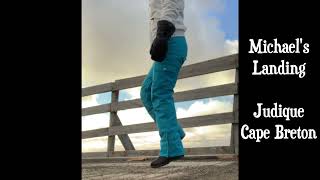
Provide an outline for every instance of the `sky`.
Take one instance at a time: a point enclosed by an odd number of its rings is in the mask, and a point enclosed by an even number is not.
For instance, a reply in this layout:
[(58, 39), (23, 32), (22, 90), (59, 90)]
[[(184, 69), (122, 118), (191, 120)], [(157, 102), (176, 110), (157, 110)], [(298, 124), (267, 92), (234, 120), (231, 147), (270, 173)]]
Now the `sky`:
[[(114, 81), (120, 79), (143, 75), (147, 73), (152, 64), (148, 52), (150, 45), (148, 19), (148, 0), (82, 0), (82, 88)], [(188, 56), (184, 65), (192, 64), (227, 55), (238, 53), (238, 0), (185, 0), (185, 17), (184, 22), (187, 28), (186, 35), (188, 46)], [(185, 147), (197, 147), (229, 145), (231, 124), (207, 126), (192, 128), (185, 128), (187, 136), (183, 141)], [(232, 104), (233, 96), (222, 96), (224, 97), (210, 98), (176, 103), (177, 118), (197, 116), (232, 111)], [(219, 85), (234, 82), (235, 70), (230, 70), (178, 80), (175, 92)], [(136, 149), (159, 149), (159, 136), (156, 132), (138, 133), (129, 135)], [(144, 108), (137, 108), (117, 112), (124, 125), (148, 122), (154, 122)], [(82, 117), (82, 131), (108, 127), (109, 122), (109, 113), (98, 114)], [(102, 137), (82, 140), (82, 152), (104, 151), (107, 149), (107, 137)], [(103, 93), (82, 98), (82, 108), (110, 103), (111, 93)], [(121, 90), (119, 100), (124, 101), (139, 98), (140, 87)], [(116, 145), (115, 150), (124, 150), (120, 142), (116, 137)]]

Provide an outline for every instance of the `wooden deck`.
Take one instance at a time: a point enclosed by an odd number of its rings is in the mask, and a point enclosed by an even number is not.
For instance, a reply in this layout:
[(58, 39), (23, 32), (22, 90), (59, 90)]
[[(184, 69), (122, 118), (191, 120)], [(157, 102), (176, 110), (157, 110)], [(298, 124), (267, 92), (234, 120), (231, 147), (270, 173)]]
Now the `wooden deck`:
[(218, 156), (210, 157), (212, 156), (203, 156), (201, 157), (187, 157), (183, 160), (178, 160), (160, 168), (155, 169), (150, 167), (151, 160), (157, 157), (155, 157), (127, 159), (117, 159), (107, 158), (99, 161), (94, 159), (90, 162), (83, 163), (82, 168), (82, 179), (85, 180), (148, 180), (162, 180), (166, 179), (177, 180), (189, 179), (196, 180), (238, 180), (238, 159), (231, 156), (219, 158)]

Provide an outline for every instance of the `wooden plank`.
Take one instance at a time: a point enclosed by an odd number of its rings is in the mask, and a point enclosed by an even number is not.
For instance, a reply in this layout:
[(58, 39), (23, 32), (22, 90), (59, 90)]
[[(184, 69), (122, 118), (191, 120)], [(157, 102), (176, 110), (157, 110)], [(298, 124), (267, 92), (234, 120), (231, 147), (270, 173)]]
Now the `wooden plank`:
[(146, 132), (155, 131), (157, 130), (154, 122), (149, 122), (151, 123), (146, 123), (136, 124), (124, 126), (116, 126), (112, 127), (109, 131), (109, 135), (115, 135), (126, 134), (139, 133)]
[[(157, 158), (159, 156), (155, 155), (157, 156), (137, 156), (117, 157), (92, 157), (86, 158), (84, 155), (82, 158), (82, 163), (85, 164), (89, 164), (95, 163), (93, 164), (100, 163), (117, 163), (121, 162), (140, 161), (151, 161)], [(232, 154), (208, 154), (204, 155), (184, 155), (186, 156), (182, 159), (185, 161), (189, 161), (208, 160), (230, 161), (234, 161), (238, 160), (238, 155)], [(95, 167), (99, 167), (101, 166), (95, 165)]]
[(86, 116), (96, 114), (110, 112), (111, 110), (111, 105), (109, 104), (103, 104), (105, 105), (101, 105), (85, 108), (82, 109), (82, 116)]
[(185, 78), (202, 75), (212, 73), (228, 70), (237, 68), (236, 67), (236, 66), (238, 59), (238, 54), (234, 54), (232, 55), (226, 56), (198, 63), (189, 65), (188, 66), (184, 66), (179, 74), (179, 79)]
[(186, 118), (179, 120), (180, 123), (183, 128), (198, 127), (202, 126), (215, 125), (226, 124), (231, 123), (234, 121), (234, 117), (232, 112), (228, 112), (230, 113), (222, 113), (209, 115), (201, 116)]
[(233, 125), (232, 123), (232, 130), (233, 144), (230, 145), (234, 147), (234, 153), (238, 155), (239, 153), (239, 125), (238, 123), (234, 123)]
[(86, 139), (91, 138), (100, 137), (107, 136), (109, 134), (108, 131), (109, 128), (101, 128), (99, 129), (91, 130), (87, 131), (83, 131), (82, 134), (82, 139)]
[[(195, 127), (220, 124), (225, 124), (234, 122), (234, 118), (232, 112), (228, 113), (224, 113), (216, 114), (209, 115), (184, 118), (178, 120), (183, 128)], [(156, 131), (157, 129), (154, 122), (149, 122), (151, 123), (146, 123), (138, 124), (123, 126), (117, 126), (109, 127), (108, 131), (109, 135), (114, 135), (125, 134), (138, 133), (145, 132)]]
[(98, 86), (93, 86), (85, 88), (82, 89), (82, 97), (91, 95), (96, 94), (107, 92), (111, 91), (112, 89), (113, 83), (104, 83), (106, 84), (96, 85)]
[[(233, 107), (233, 111), (235, 114), (235, 122), (239, 122), (238, 114), (239, 110), (239, 100), (238, 89), (237, 87), (237, 91), (234, 95)], [(239, 70), (237, 67), (235, 75), (235, 83), (238, 88), (239, 82)]]
[(101, 157), (102, 158), (107, 157), (108, 153), (106, 152), (85, 152), (87, 153), (82, 153), (82, 158), (94, 158)]
[(134, 99), (132, 100), (122, 101), (115, 104), (112, 104), (112, 111), (116, 111), (129, 109), (143, 107), (143, 105), (140, 99)]
[[(178, 79), (180, 79), (190, 77), (207, 74), (236, 68), (238, 59), (238, 54), (234, 54), (232, 55), (226, 56), (202, 62), (189, 65), (182, 67), (181, 71), (180, 71)], [(115, 82), (114, 89), (118, 90), (136, 87), (141, 85), (146, 75), (141, 75), (143, 76), (139, 76), (125, 79), (118, 80)]]
[[(131, 141), (129, 136), (127, 135), (129, 134), (119, 134), (118, 137), (120, 140), (125, 150), (135, 150), (135, 149), (132, 142)], [(117, 114), (116, 113), (115, 119), (114, 126), (122, 126), (122, 124)]]
[[(235, 121), (236, 122), (232, 123), (231, 133), (230, 144), (231, 145), (235, 148), (234, 151), (235, 154), (238, 154), (239, 138), (239, 129), (238, 131), (239, 125), (238, 127), (239, 120), (238, 115), (239, 109), (239, 101), (238, 103), (239, 96), (237, 92), (234, 96), (233, 105), (233, 111), (235, 119)], [(235, 77), (235, 82), (238, 86), (239, 76), (239, 71), (237, 67)]]
[(198, 99), (213, 97), (228, 95), (231, 95), (237, 92), (237, 88), (236, 84), (232, 83), (228, 84), (221, 85), (204, 88), (203, 88), (192, 90), (176, 93), (174, 96), (175, 101), (177, 102), (193, 100)]
[[(114, 151), (115, 141), (115, 136), (113, 135), (108, 134), (108, 146), (107, 148), (108, 154), (112, 153)], [(117, 112), (110, 112), (110, 115), (109, 128), (112, 128), (116, 122), (116, 118)], [(119, 92), (117, 89), (116, 91), (112, 91), (111, 98), (111, 103), (113, 103), (118, 102), (119, 96)]]
[[(93, 130), (87, 131), (82, 132), (82, 137), (83, 139), (88, 138), (92, 138), (96, 136), (94, 135), (100, 136), (105, 135), (103, 136), (116, 135), (126, 134), (139, 133), (146, 132), (157, 131), (157, 129), (154, 122), (153, 122), (148, 123), (136, 124), (124, 126), (114, 126), (112, 127)], [(202, 126), (212, 125), (225, 124), (234, 122), (234, 116), (232, 112), (227, 112), (229, 113), (223, 113), (208, 115), (191, 117), (178, 119), (178, 120), (183, 128), (197, 127)]]
[(141, 86), (141, 85), (143, 81), (146, 76), (147, 75), (142, 75), (140, 76), (134, 77), (118, 80), (115, 81), (115, 85), (114, 88), (119, 90), (124, 89), (132, 88), (134, 87)]
[[(235, 93), (237, 93), (237, 87), (235, 83), (229, 83), (231, 84), (226, 84), (222, 85), (203, 88), (198, 89), (179, 92), (175, 93), (174, 96), (175, 102), (179, 102), (192, 100), (206, 98), (221, 96), (227, 95), (231, 95)], [(112, 111), (116, 111), (134, 108), (144, 107), (140, 99), (135, 99), (133, 100), (123, 101), (113, 104), (112, 105)]]
[[(232, 153), (232, 148), (234, 147), (228, 146), (220, 146), (216, 147), (203, 147), (189, 148), (185, 148), (185, 155), (195, 155), (214, 154), (228, 154)], [(157, 156), (159, 155), (159, 151), (158, 149), (156, 150), (145, 150), (127, 151), (115, 151), (110, 154), (109, 157), (127, 157), (146, 156)]]

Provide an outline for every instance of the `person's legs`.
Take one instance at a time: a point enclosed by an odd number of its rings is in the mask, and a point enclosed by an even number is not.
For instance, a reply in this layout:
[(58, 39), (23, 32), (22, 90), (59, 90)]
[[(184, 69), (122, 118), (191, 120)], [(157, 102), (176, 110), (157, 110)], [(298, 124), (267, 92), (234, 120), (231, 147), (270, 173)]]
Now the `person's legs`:
[[(156, 123), (156, 121), (155, 114), (153, 108), (153, 107), (151, 99), (151, 95), (152, 91), (151, 90), (153, 78), (154, 64), (153, 64), (142, 84), (140, 92), (140, 97), (143, 104), (149, 114)], [(178, 123), (179, 127), (178, 129), (180, 137), (182, 140), (185, 136), (185, 133), (181, 127)], [(159, 133), (160, 135), (160, 132)]]
[(140, 98), (143, 104), (147, 111), (154, 121), (156, 121), (155, 116), (153, 109), (153, 106), (151, 100), (151, 88), (153, 76), (153, 70), (154, 64), (153, 64), (142, 84), (140, 92)]
[(173, 96), (174, 91), (173, 90), (175, 86), (178, 76), (180, 69), (186, 58), (187, 50), (186, 42), (184, 37), (174, 37), (169, 40), (168, 46), (168, 51), (165, 60), (161, 62), (155, 62), (153, 68), (153, 80), (151, 86), (151, 99), (154, 113), (156, 120), (157, 125), (161, 139), (160, 144), (160, 156), (167, 157), (172, 157), (177, 156), (184, 155), (184, 150), (183, 145), (181, 141), (181, 137), (185, 135), (177, 119)]

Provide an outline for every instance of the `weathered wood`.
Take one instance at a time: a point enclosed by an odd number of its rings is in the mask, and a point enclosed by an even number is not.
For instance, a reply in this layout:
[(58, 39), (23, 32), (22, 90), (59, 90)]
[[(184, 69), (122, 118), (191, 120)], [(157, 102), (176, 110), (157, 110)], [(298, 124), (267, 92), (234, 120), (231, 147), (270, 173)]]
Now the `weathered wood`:
[[(183, 128), (195, 127), (211, 125), (222, 124), (230, 123), (234, 122), (234, 120), (233, 113), (229, 112), (231, 113), (224, 113), (208, 115), (184, 118), (178, 120)], [(151, 123), (146, 123), (138, 124), (123, 126), (116, 126), (110, 127), (108, 131), (109, 135), (128, 134), (145, 132), (156, 131), (157, 129), (154, 122), (149, 122)]]
[[(116, 157), (107, 157), (103, 156), (107, 153), (102, 152), (100, 153), (87, 153), (84, 155), (82, 155), (82, 162), (83, 164), (88, 163), (115, 163), (133, 161), (151, 161), (158, 157), (158, 155), (154, 156), (136, 156)], [(203, 155), (201, 154), (199, 155), (185, 155), (183, 159), (188, 161), (191, 160), (191, 161), (198, 160), (216, 160), (229, 161), (233, 161), (238, 159), (238, 155), (232, 154), (207, 154)]]
[[(215, 147), (201, 147), (189, 148), (185, 148), (185, 154), (186, 156), (191, 155), (202, 155), (207, 154), (205, 155), (224, 154), (228, 154), (232, 153), (232, 146), (219, 146)], [(147, 156), (157, 156), (159, 155), (159, 151), (158, 149), (156, 150), (144, 150), (124, 151), (115, 151), (109, 154), (109, 157), (128, 157)], [(106, 157), (107, 153), (105, 152), (92, 152), (90, 153), (82, 153), (82, 158), (101, 158)]]
[[(108, 137), (108, 148), (107, 146), (108, 153), (112, 153), (114, 151), (115, 141), (115, 136), (109, 134)], [(110, 129), (116, 122), (116, 117), (117, 113), (115, 112), (110, 112), (110, 116), (109, 127)], [(118, 102), (119, 96), (119, 92), (117, 89), (116, 91), (112, 91), (111, 103), (113, 103)]]
[[(238, 114), (239, 110), (239, 97), (238, 93), (239, 92), (235, 93), (233, 103), (233, 110), (235, 121), (236, 122), (232, 123), (231, 133), (230, 144), (231, 145), (235, 148), (234, 151), (235, 154), (238, 154), (238, 150), (239, 136), (239, 129), (238, 131), (239, 125), (238, 126), (239, 120)], [(235, 77), (235, 82), (238, 86), (239, 76), (239, 71), (237, 67)]]
[(85, 152), (87, 153), (82, 153), (82, 158), (99, 158), (108, 157), (108, 152)]
[[(175, 102), (187, 101), (192, 100), (219, 96), (230, 95), (237, 93), (237, 85), (234, 83), (229, 83), (231, 84), (226, 84), (222, 85), (203, 88), (198, 89), (179, 92), (175, 93), (174, 96)], [(117, 102), (113, 102), (110, 104), (108, 104), (96, 106), (85, 108), (82, 109), (82, 116), (90, 115), (94, 114), (110, 112), (114, 112), (127, 109), (143, 107), (143, 105), (140, 99), (136, 99), (132, 100)]]
[(82, 134), (82, 139), (94, 138), (97, 137), (108, 136), (109, 132), (108, 134), (108, 129), (110, 128), (101, 128), (99, 129), (91, 130), (87, 131), (83, 131)]
[(112, 89), (113, 83), (105, 83), (107, 84), (96, 85), (98, 86), (93, 86), (85, 88), (82, 89), (82, 97), (91, 95), (96, 94), (107, 92), (111, 91)]
[(146, 76), (147, 75), (142, 75), (140, 76), (129, 78), (118, 80), (115, 81), (115, 85), (114, 88), (119, 90), (131, 88), (139, 86), (141, 86), (142, 83)]
[[(223, 146), (219, 147), (205, 147), (189, 148), (185, 148), (185, 155), (192, 155), (211, 154), (225, 154), (232, 153), (232, 148), (234, 147), (228, 146)], [(137, 151), (115, 151), (111, 153), (109, 157), (114, 157), (139, 156), (155, 156), (159, 155), (159, 150), (139, 150)]]
[(105, 104), (103, 105), (94, 106), (92, 107), (82, 108), (82, 116), (86, 116), (96, 114), (110, 112), (111, 110), (111, 105), (109, 104)]
[(143, 105), (140, 99), (135, 99), (131, 100), (123, 101), (113, 104), (112, 105), (112, 111), (116, 111), (129, 109), (143, 107)]
[[(148, 122), (150, 123), (132, 124), (134, 125), (120, 126), (122, 125), (116, 126), (112, 126), (112, 127), (93, 130), (87, 131), (82, 132), (82, 139), (89, 138), (97, 137), (101, 136), (118, 135), (125, 134), (140, 133), (145, 132), (156, 131), (157, 129), (154, 122)], [(191, 117), (178, 119), (178, 120), (183, 128), (195, 127), (211, 125), (225, 124), (234, 122), (234, 117), (232, 112), (228, 112), (230, 113), (223, 113)]]
[[(226, 56), (202, 62), (189, 65), (182, 67), (181, 71), (180, 71), (178, 79), (201, 75), (211, 73), (227, 70), (233, 69), (236, 68), (238, 59), (238, 54), (234, 54), (232, 55)], [(117, 80), (115, 83), (114, 89), (118, 90), (136, 87), (141, 85), (146, 75), (141, 75), (143, 76), (139, 76), (125, 79)]]
[[(206, 98), (221, 96), (227, 95), (231, 95), (237, 92), (237, 87), (235, 83), (229, 83), (231, 84), (227, 84), (216, 86), (203, 88), (192, 90), (185, 91), (181, 92), (178, 92), (174, 94), (174, 98), (175, 102), (189, 101), (192, 100)], [(112, 104), (112, 111), (116, 111), (134, 108), (144, 107), (140, 99), (133, 99), (135, 100), (131, 100), (119, 102)]]
[(198, 63), (193, 64), (186, 66), (183, 67), (179, 75), (179, 79), (191, 77), (201, 75), (218, 72), (233, 69), (235, 70), (238, 59), (238, 54), (234, 54), (232, 55), (226, 56)]
[[(131, 141), (129, 136), (127, 135), (129, 134), (118, 134), (118, 138), (119, 138), (125, 150), (135, 150), (135, 149), (132, 142)], [(122, 126), (122, 124), (117, 114), (116, 113), (115, 118), (114, 126)]]
[(234, 123), (233, 125), (232, 123), (232, 131), (233, 143), (234, 144), (230, 145), (234, 147), (234, 152), (235, 154), (239, 154), (239, 125), (238, 123)]
[[(233, 110), (233, 111), (235, 114), (235, 122), (239, 122), (238, 114), (239, 112), (239, 99), (238, 88), (237, 89), (237, 90), (235, 94), (234, 95)], [(238, 87), (239, 81), (239, 71), (237, 67), (235, 75), (235, 83), (237, 87)]]
[(174, 96), (174, 98), (176, 102), (193, 100), (198, 99), (214, 97), (227, 95), (231, 95), (237, 92), (237, 86), (233, 83), (229, 83), (231, 84), (226, 84), (222, 85), (209, 87), (192, 90), (176, 93)]

